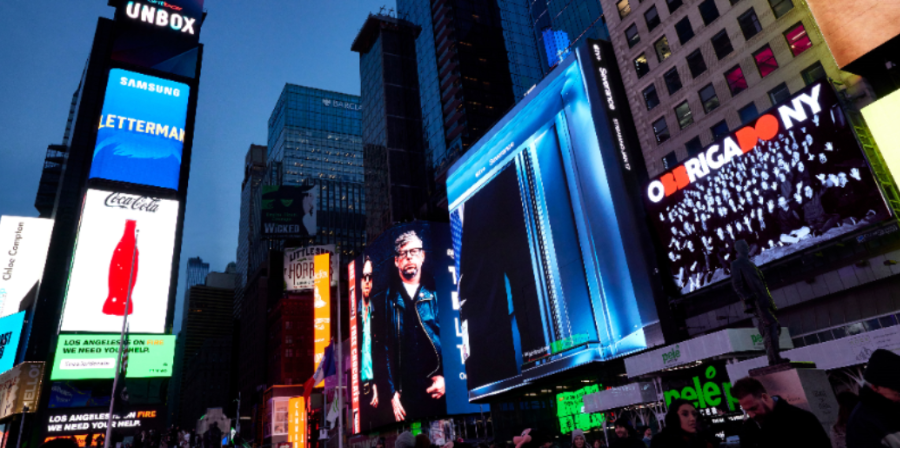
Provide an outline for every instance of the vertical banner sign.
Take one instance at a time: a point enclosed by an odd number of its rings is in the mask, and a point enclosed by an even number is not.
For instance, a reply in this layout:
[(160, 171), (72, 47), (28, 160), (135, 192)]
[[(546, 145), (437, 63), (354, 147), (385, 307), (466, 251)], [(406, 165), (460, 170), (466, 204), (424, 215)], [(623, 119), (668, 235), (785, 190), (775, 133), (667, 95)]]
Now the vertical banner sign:
[(290, 398), (288, 416), (289, 426), (288, 441), (292, 444), (291, 448), (306, 448), (307, 426), (305, 400), (303, 396)]
[[(330, 254), (326, 253), (314, 256), (314, 269), (315, 273), (314, 282), (314, 365), (317, 366), (322, 361), (325, 350), (329, 343), (331, 334), (330, 317)], [(324, 386), (324, 381), (317, 386), (318, 387)]]
[(352, 422), (352, 434), (360, 433), (359, 400), (359, 379), (358, 356), (357, 319), (356, 296), (356, 285), (355, 262), (351, 262), (348, 266), (349, 298), (350, 353), (351, 365), (351, 384), (352, 408), (351, 412)]

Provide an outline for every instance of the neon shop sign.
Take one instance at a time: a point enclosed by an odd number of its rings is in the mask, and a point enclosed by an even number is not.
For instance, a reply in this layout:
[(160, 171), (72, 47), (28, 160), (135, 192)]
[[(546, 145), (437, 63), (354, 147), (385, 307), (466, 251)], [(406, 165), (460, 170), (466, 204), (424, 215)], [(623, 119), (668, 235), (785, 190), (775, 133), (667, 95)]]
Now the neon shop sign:
[[(174, 11), (181, 11), (183, 8), (161, 1), (153, 0), (149, 2), (158, 6), (152, 6), (133, 1), (129, 1), (126, 7), (126, 15), (130, 18), (161, 27), (167, 27), (180, 32), (195, 35), (194, 24), (197, 19), (184, 16)], [(173, 11), (167, 11), (166, 8), (167, 8)]]
[[(718, 371), (716, 365), (709, 365), (703, 372), (702, 376), (696, 375), (686, 382), (672, 383), (664, 387), (664, 397), (667, 408), (674, 399), (681, 399), (692, 402), (698, 410), (702, 411), (711, 408), (726, 409), (735, 412), (738, 401), (731, 395), (731, 384), (727, 379), (723, 381), (717, 380)], [(671, 385), (677, 383), (677, 387)]]

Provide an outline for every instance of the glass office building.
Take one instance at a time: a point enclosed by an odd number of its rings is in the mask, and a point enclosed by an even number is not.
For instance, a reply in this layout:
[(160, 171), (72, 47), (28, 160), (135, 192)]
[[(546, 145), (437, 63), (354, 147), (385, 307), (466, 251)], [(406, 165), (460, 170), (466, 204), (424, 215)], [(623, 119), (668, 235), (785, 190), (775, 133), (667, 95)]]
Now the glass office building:
[[(548, 50), (568, 52), (585, 39), (602, 39), (609, 40), (609, 33), (605, 20), (600, 2), (596, 0), (574, 0), (570, 1), (546, 0), (536, 0), (531, 5), (531, 14), (533, 21), (533, 29), (539, 42), (538, 47), (542, 53), (542, 61), (553, 61), (555, 63), (543, 66), (544, 75), (549, 73), (550, 68), (560, 61), (555, 55), (548, 55)], [(558, 33), (544, 33), (547, 30), (564, 32), (570, 40), (568, 47), (560, 48), (560, 42), (546, 42), (547, 37), (555, 41), (562, 35)]]
[(319, 186), (317, 213), (317, 236), (306, 242), (289, 243), (292, 245), (313, 244), (336, 244), (336, 250), (344, 257), (351, 257), (365, 245), (364, 179), (360, 97), (352, 95), (290, 84), (286, 84), (269, 120), (268, 153), (268, 172), (264, 184), (302, 186)]

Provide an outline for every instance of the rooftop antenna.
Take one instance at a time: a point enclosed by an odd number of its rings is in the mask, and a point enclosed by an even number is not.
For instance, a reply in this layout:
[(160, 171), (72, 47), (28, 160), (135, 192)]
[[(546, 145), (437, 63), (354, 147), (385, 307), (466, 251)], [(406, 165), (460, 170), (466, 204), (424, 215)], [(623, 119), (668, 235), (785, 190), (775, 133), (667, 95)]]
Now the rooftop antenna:
[(381, 6), (379, 10), (379, 15), (384, 15), (384, 11), (386, 7), (387, 6)]
[(388, 16), (391, 17), (397, 17), (393, 14), (394, 12), (393, 7), (388, 10)]

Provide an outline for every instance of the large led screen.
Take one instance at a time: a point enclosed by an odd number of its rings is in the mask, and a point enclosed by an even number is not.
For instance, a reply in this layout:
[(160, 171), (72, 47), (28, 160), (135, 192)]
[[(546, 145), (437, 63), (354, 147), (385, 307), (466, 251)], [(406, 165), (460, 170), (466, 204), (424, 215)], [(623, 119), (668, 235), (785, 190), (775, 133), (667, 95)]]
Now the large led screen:
[(117, 5), (115, 32), (111, 57), (115, 60), (191, 78), (196, 78), (200, 48), (198, 42), (204, 15), (203, 8), (204, 0), (116, 0)]
[(632, 177), (638, 169), (627, 137), (625, 107), (610, 45), (604, 41), (592, 41), (563, 62), (451, 169), (447, 184), (455, 257), (459, 279), (460, 324), (470, 400), (511, 388), (564, 369), (646, 348), (660, 338), (649, 257), (652, 253), (643, 236), (641, 211)]
[(189, 95), (189, 85), (120, 69), (112, 69), (109, 76), (91, 169), (90, 177), (178, 190), (179, 186)]
[(900, 89), (863, 108), (861, 112), (872, 135), (878, 146), (881, 156), (891, 173), (900, 178), (900, 135), (895, 119), (900, 116)]
[(478, 405), (469, 404), (466, 396), (465, 369), (460, 350), (462, 339), (459, 333), (457, 282), (449, 225), (417, 221), (391, 228), (368, 245), (363, 255), (351, 264), (352, 294), (351, 330), (355, 330), (355, 336), (351, 336), (351, 373), (355, 375), (353, 382), (353, 416), (354, 434), (401, 421), (409, 423), (428, 417), (479, 412)]
[[(52, 369), (51, 380), (113, 379), (115, 375), (116, 361), (120, 344), (120, 335), (73, 334), (63, 334), (59, 336), (55, 356), (55, 365)], [(172, 335), (147, 335), (129, 334), (126, 340), (128, 355), (127, 378), (138, 378), (172, 377), (176, 338)]]
[[(175, 201), (109, 191), (89, 189), (85, 198), (62, 319), (61, 331), (106, 332), (121, 333), (124, 314), (128, 314), (129, 331), (135, 333), (163, 333), (165, 327), (179, 204)], [(130, 290), (132, 296), (126, 310), (126, 301)]]
[(319, 186), (290, 186), (268, 185), (263, 187), (261, 211), (262, 234), (267, 237), (280, 237), (284, 238), (314, 236), (317, 232), (317, 202)]
[(686, 294), (714, 283), (729, 279), (735, 241), (743, 239), (750, 243), (751, 261), (760, 266), (884, 220), (890, 215), (870, 168), (833, 90), (826, 80), (807, 87), (789, 99), (771, 108), (752, 123), (718, 140), (697, 155), (650, 183), (646, 193), (646, 204), (662, 245), (666, 246), (672, 276), (681, 293)]
[(22, 305), (27, 303), (36, 295), (39, 284), (42, 278), (54, 223), (53, 220), (23, 217), (3, 216), (0, 219), (0, 252), (5, 257), (0, 264), (0, 317), (8, 316), (19, 312)]
[(0, 318), (0, 373), (5, 372), (13, 367), (16, 361), (19, 344), (25, 317), (25, 311), (16, 314)]

